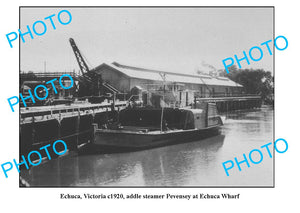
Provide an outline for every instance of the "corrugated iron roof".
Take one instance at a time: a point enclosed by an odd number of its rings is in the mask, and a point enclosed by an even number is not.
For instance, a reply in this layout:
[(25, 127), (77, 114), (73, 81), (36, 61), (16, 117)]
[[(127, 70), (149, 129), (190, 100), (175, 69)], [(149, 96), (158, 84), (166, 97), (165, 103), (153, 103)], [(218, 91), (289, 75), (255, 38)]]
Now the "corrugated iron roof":
[(241, 87), (243, 86), (227, 78), (223, 77), (214, 77), (207, 75), (194, 75), (178, 73), (167, 72), (163, 71), (153, 70), (135, 67), (124, 65), (122, 65), (116, 62), (114, 62), (110, 64), (103, 64), (95, 68), (95, 70), (99, 69), (101, 66), (105, 65), (111, 67), (116, 70), (132, 78), (144, 79), (156, 81), (163, 81), (163, 75), (165, 78), (166, 82), (188, 83), (193, 84), (201, 84), (222, 86), (235, 87)]

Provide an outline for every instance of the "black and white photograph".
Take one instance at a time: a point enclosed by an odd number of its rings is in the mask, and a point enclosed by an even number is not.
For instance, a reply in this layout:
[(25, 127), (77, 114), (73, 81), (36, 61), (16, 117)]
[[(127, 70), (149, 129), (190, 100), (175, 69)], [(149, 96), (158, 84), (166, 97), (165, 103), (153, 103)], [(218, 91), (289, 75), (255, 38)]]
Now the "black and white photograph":
[(298, 167), (300, 145), (298, 131), (299, 52), (300, 45), (298, 23), (300, 16), (298, 4), (292, 1), (262, 0), (243, 1), (231, 0), (225, 2), (220, 0), (202, 1), (188, 0), (158, 1), (114, 0), (58, 1), (17, 0), (2, 3), (0, 10), (0, 43), (1, 71), (0, 86), (1, 136), (0, 161), (0, 194), (1, 212), (41, 212), (45, 213), (62, 212), (156, 213), (165, 212), (228, 212), (232, 213), (275, 212), (297, 212), (300, 173)]
[[(25, 159), (27, 163), (20, 165), (19, 187), (274, 187), (274, 148), (267, 144), (274, 141), (274, 55), (275, 48), (283, 49), (284, 45), (279, 45), (286, 37), (277, 37), (278, 46), (274, 46), (274, 7), (263, 7), (20, 7), (20, 37), (19, 110), (13, 98), (9, 100), (12, 110), (20, 111), (20, 160)], [(10, 45), (15, 45), (12, 33)]]

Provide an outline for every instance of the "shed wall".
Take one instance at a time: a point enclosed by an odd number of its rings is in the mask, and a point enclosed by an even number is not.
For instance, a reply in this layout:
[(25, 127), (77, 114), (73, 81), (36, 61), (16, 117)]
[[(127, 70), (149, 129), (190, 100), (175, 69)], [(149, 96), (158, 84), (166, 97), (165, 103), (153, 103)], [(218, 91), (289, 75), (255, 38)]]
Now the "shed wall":
[(95, 71), (103, 76), (102, 77), (103, 81), (111, 85), (117, 89), (121, 92), (129, 92), (131, 88), (130, 85), (130, 78), (127, 76), (115, 70), (108, 67), (104, 67), (104, 66), (100, 68)]

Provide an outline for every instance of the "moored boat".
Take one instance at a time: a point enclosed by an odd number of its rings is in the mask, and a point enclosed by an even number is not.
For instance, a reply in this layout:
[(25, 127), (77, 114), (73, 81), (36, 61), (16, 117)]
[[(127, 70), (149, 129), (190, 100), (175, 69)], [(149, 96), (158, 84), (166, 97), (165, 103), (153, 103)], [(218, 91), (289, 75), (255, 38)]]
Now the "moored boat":
[(144, 149), (162, 146), (199, 140), (219, 134), (219, 130), (223, 123), (221, 118), (217, 113), (216, 105), (212, 103), (205, 103), (195, 109), (163, 108), (136, 108), (124, 109), (119, 112), (118, 123), (117, 125), (112, 125), (102, 129), (96, 129), (94, 144), (104, 148), (110, 148), (115, 151), (127, 149), (131, 150)]

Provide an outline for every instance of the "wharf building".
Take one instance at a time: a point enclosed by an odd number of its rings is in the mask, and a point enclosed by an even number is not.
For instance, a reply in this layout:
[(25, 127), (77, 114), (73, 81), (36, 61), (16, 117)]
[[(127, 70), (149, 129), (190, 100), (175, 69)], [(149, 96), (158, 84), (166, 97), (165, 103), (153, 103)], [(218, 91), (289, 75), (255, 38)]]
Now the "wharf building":
[(169, 106), (180, 107), (190, 106), (194, 102), (195, 98), (204, 98), (229, 97), (242, 95), (243, 86), (225, 77), (212, 76), (208, 75), (193, 75), (189, 74), (168, 72), (124, 65), (114, 62), (110, 64), (104, 63), (92, 69), (99, 74), (101, 74), (103, 82), (107, 83), (112, 86), (122, 94), (130, 94), (143, 101), (144, 105), (156, 105), (163, 100), (165, 105)]

